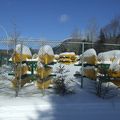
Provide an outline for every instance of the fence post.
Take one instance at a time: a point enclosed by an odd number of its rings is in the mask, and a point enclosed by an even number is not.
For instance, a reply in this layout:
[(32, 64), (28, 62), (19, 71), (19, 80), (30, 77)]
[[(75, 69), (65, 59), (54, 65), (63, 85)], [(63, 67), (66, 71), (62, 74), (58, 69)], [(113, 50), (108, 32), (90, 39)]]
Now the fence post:
[(81, 73), (81, 88), (83, 88), (83, 75), (84, 63), (84, 53), (83, 55), (84, 51), (84, 41), (82, 44), (82, 60)]

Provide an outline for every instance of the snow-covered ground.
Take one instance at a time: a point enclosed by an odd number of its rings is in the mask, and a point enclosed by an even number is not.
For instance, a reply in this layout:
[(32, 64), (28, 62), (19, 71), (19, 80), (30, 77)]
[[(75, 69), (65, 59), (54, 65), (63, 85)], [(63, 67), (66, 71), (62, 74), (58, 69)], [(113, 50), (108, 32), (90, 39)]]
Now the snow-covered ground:
[[(7, 75), (8, 70), (9, 72), (9, 67), (5, 67), (1, 68), (0, 72), (4, 74), (0, 77), (0, 120), (120, 120), (120, 101), (119, 90), (113, 89), (115, 90), (108, 91), (111, 93), (105, 95), (105, 99), (101, 98), (96, 95), (95, 82), (86, 78), (84, 78), (84, 85), (82, 90), (80, 87), (80, 78), (74, 78), (73, 74), (77, 71), (81, 70), (80, 69), (80, 66), (74, 66), (73, 64), (69, 65), (65, 65), (65, 68), (71, 72), (65, 73), (68, 74), (68, 79), (72, 79), (77, 82), (72, 83), (75, 89), (75, 94), (68, 95), (64, 96), (60, 96), (56, 94), (51, 90), (47, 90), (45, 91), (45, 95), (41, 94), (43, 93), (35, 87), (34, 84), (30, 84), (30, 85), (25, 87), (20, 91), (19, 95), (20, 96), (16, 98), (14, 97), (15, 93), (11, 88), (10, 86), (10, 82), (9, 81), (5, 82), (7, 78), (12, 79), (8, 76)], [(54, 72), (59, 65), (59, 64), (56, 64), (52, 67)]]

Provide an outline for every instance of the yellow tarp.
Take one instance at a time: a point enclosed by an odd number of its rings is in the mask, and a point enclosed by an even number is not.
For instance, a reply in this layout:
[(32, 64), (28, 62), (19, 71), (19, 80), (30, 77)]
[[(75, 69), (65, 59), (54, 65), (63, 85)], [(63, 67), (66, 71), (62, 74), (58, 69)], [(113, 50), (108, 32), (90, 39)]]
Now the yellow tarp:
[(31, 59), (33, 57), (31, 56), (26, 54), (22, 54), (22, 55), (18, 53), (15, 52), (12, 56), (12, 61), (15, 63), (23, 61), (26, 61), (26, 59)]
[(115, 85), (120, 87), (120, 80), (112, 80), (111, 82), (115, 84)]
[(108, 72), (109, 76), (115, 78), (119, 78), (119, 81), (118, 79), (114, 80), (111, 80), (111, 82), (118, 86), (120, 86), (120, 71), (116, 71), (110, 70)]
[(11, 81), (12, 83), (12, 87), (15, 88), (17, 87), (17, 84), (21, 84), (21, 88), (22, 87), (27, 83), (30, 83), (31, 79), (30, 77), (25, 77), (25, 78), (21, 80), (21, 81), (16, 78), (15, 78)]
[(75, 62), (77, 58), (76, 57), (75, 53), (61, 53), (59, 56), (59, 62)]
[(120, 71), (115, 71), (109, 70), (108, 72), (109, 76), (117, 78), (120, 77)]
[(42, 68), (37, 68), (37, 73), (41, 80), (42, 79), (48, 77), (51, 73), (52, 72), (52, 68), (50, 67), (40, 67)]
[(97, 57), (95, 55), (91, 55), (93, 56), (84, 57), (84, 62), (88, 62), (86, 63), (94, 65), (97, 63)]
[(41, 63), (45, 64), (49, 64), (53, 62), (54, 58), (54, 55), (50, 55), (46, 53), (47, 54), (41, 55), (39, 55), (39, 56)]
[(47, 89), (51, 83), (51, 80), (48, 79), (48, 80), (41, 82), (43, 81), (36, 81), (36, 87), (39, 89)]
[(97, 71), (93, 68), (88, 68), (90, 69), (86, 68), (88, 69), (84, 69), (84, 76), (85, 76), (91, 79), (96, 80), (97, 75)]
[(20, 66), (21, 65), (17, 66), (16, 71), (16, 77), (20, 77), (20, 75), (22, 75), (27, 74), (28, 68), (28, 66), (26, 65), (22, 66), (24, 65)]

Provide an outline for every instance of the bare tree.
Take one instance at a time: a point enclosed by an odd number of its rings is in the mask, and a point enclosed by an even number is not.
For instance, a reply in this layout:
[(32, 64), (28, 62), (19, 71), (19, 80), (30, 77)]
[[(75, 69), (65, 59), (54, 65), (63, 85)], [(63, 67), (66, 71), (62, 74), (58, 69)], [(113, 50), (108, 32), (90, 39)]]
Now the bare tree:
[(77, 29), (74, 29), (71, 35), (72, 39), (81, 39), (82, 37), (82, 36), (81, 32), (79, 28), (75, 28)]
[(119, 36), (120, 34), (120, 16), (118, 16), (114, 18), (110, 21), (110, 23), (106, 25), (103, 29), (105, 34), (105, 36), (108, 40), (113, 39)]
[[(19, 93), (19, 91), (21, 87), (21, 80), (20, 82), (21, 78), (21, 74), (20, 73), (18, 77), (18, 68), (21, 73), (21, 67), (17, 67), (20, 66), (21, 66), (22, 62), (19, 63), (19, 64), (15, 62), (16, 63), (12, 62), (14, 63), (13, 66), (14, 71), (15, 75), (16, 82), (15, 95), (17, 97)], [(20, 35), (19, 31), (18, 33), (17, 31), (17, 27), (15, 23), (13, 23), (13, 32), (10, 34), (11, 40), (13, 44), (14, 48), (12, 56), (13, 58), (16, 54), (16, 46), (18, 42)], [(22, 55), (21, 57), (21, 62), (22, 60)], [(21, 46), (21, 50), (22, 52), (22, 48)]]

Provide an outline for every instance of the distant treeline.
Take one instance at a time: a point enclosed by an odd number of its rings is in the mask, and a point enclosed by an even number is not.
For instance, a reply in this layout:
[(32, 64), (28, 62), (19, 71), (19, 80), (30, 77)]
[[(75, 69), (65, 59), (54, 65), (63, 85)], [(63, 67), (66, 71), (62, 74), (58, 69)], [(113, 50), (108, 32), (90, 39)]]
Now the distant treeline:
[[(84, 46), (84, 50), (86, 50), (90, 48), (94, 48), (97, 52), (97, 53), (110, 50), (116, 49), (120, 49), (120, 46), (118, 46), (120, 43), (120, 16), (118, 17), (117, 17), (111, 20), (110, 23), (109, 23), (105, 26), (104, 27), (99, 29), (99, 32), (96, 28), (94, 24), (93, 27), (94, 28), (89, 29), (89, 31), (84, 38), (82, 37), (81, 36), (80, 32), (78, 31), (74, 31), (70, 38), (69, 38), (64, 41), (59, 45), (53, 48), (56, 54), (59, 53), (68, 51), (66, 52), (75, 52), (77, 54), (81, 54), (82, 52), (82, 44), (78, 43), (71, 43), (74, 42), (85, 42), (94, 43), (92, 44), (85, 44)], [(105, 45), (106, 43), (113, 44), (117, 44), (117, 46), (109, 45)]]

